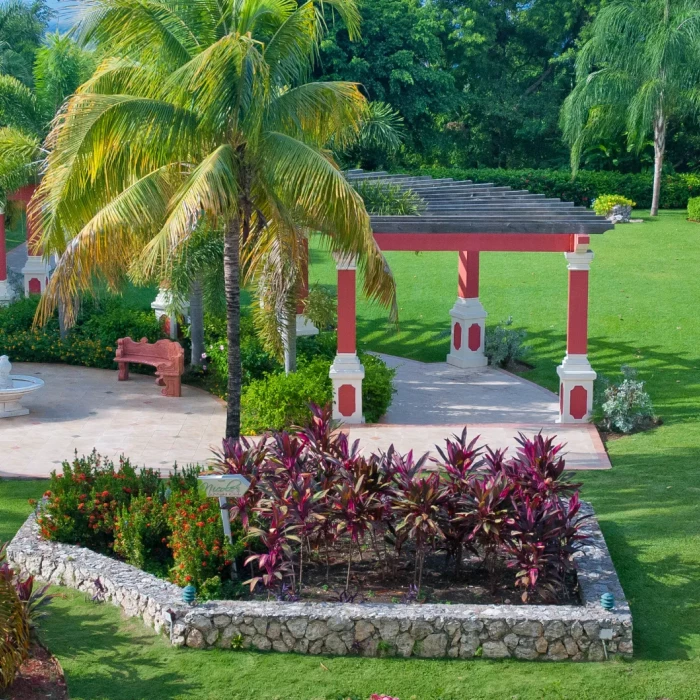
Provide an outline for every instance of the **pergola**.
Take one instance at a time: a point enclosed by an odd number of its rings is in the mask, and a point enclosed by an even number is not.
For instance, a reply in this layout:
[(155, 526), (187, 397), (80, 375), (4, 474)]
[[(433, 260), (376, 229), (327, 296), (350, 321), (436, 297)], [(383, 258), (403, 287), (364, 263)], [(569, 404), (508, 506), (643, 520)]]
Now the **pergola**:
[[(604, 218), (570, 203), (521, 190), (479, 183), (355, 170), (347, 172), (348, 180), (386, 183), (417, 192), (426, 203), (426, 210), (419, 216), (371, 216), (374, 238), (382, 251), (455, 251), (459, 253), (457, 299), (451, 311), (451, 346), (446, 362), (461, 368), (476, 368), (488, 365), (484, 350), (485, 321), (487, 313), (479, 299), (479, 261), (481, 252), (502, 251), (529, 252), (562, 252), (568, 263), (568, 299), (567, 354), (557, 370), (560, 380), (560, 423), (588, 422), (592, 408), (594, 372), (587, 358), (589, 272), (594, 253), (589, 250), (590, 236), (612, 229), (613, 225)], [(354, 260), (337, 259), (338, 291), (338, 339), (337, 354), (330, 371), (334, 392), (334, 416), (346, 423), (362, 423), (362, 383), (364, 371), (356, 352), (356, 265)]]

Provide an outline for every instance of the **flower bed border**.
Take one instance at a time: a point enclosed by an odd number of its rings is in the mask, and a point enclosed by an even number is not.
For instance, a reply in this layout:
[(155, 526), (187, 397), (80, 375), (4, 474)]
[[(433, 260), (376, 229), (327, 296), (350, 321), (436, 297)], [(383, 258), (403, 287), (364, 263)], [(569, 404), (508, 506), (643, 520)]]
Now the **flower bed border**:
[[(425, 605), (261, 602), (253, 601), (224, 601), (191, 606), (182, 603), (182, 589), (134, 567), (81, 547), (42, 540), (33, 513), (14, 537), (7, 550), (9, 562), (42, 580), (87, 592), (117, 605), (128, 617), (141, 617), (146, 624), (169, 635), (172, 645), (196, 648), (251, 648), (308, 654), (383, 656), (390, 655), (432, 658), (508, 658), (549, 660), (600, 661), (617, 656), (632, 657), (632, 617), (596, 517), (587, 518), (581, 530), (590, 538), (577, 556), (582, 605)], [(601, 594), (609, 592), (615, 596), (615, 608), (609, 612), (600, 605)], [(583, 504), (582, 513), (593, 514), (590, 504)], [(97, 579), (104, 590), (98, 592)]]

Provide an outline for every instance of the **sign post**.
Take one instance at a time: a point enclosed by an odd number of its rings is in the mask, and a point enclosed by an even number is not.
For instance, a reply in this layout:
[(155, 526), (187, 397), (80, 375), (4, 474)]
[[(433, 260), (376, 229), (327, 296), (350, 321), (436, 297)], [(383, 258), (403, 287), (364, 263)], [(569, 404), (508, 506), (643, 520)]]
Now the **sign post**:
[(237, 498), (241, 497), (247, 492), (250, 487), (250, 483), (246, 478), (239, 474), (207, 475), (198, 477), (199, 481), (203, 484), (206, 495), (213, 498), (218, 498), (224, 532), (229, 542), (232, 543), (232, 537), (228, 506), (227, 501), (229, 497)]

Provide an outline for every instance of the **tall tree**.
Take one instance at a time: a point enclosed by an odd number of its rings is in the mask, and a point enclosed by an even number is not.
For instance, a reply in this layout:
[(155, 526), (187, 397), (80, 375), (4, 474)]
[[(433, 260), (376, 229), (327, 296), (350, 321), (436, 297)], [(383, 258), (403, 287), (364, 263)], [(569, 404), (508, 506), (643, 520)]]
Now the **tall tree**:
[(67, 104), (46, 143), (51, 148), (46, 172), (31, 208), (40, 223), (45, 252), (58, 254), (58, 263), (39, 310), (44, 319), (57, 302), (93, 285), (97, 274), (114, 286), (132, 269), (166, 278), (173, 252), (189, 238), (200, 222), (223, 233), (229, 382), (226, 436), (237, 438), (240, 431), (241, 357), (239, 344), (241, 256), (253, 272), (269, 242), (285, 240), (293, 247), (299, 227), (319, 231), (333, 251), (357, 256), (364, 273), (365, 293), (384, 304), (394, 303), (394, 282), (374, 239), (364, 205), (323, 147), (331, 140), (360, 129), (368, 104), (355, 84), (344, 82), (306, 82), (324, 32), (323, 6), (336, 10), (354, 37), (359, 32), (359, 16), (353, 0), (195, 0), (93, 0), (77, 28), (80, 39), (110, 57)]
[(34, 0), (30, 2), (23, 2), (19, 0), (11, 0), (0, 3), (0, 73), (14, 77), (25, 85), (31, 88), (33, 77), (32, 73), (36, 51), (40, 45), (52, 14), (45, 0)]
[(625, 132), (629, 144), (640, 150), (651, 132), (654, 143), (654, 173), (651, 215), (658, 214), (662, 174), (669, 121), (698, 113), (700, 102), (700, 6), (696, 0), (616, 0), (600, 10), (593, 24), (590, 38), (578, 56), (576, 65), (577, 83), (562, 107), (561, 122), (565, 138), (571, 147), (571, 161), (574, 172), (578, 166), (583, 148), (594, 141)]

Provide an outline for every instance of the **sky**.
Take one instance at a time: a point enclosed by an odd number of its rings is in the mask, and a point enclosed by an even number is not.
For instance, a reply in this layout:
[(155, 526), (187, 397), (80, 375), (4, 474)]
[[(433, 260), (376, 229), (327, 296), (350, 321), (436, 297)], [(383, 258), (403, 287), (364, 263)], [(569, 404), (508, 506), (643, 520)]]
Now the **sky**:
[(57, 27), (62, 31), (66, 31), (73, 23), (72, 17), (78, 4), (75, 0), (47, 0), (47, 4), (56, 12), (56, 16), (52, 20), (49, 29), (53, 32)]

